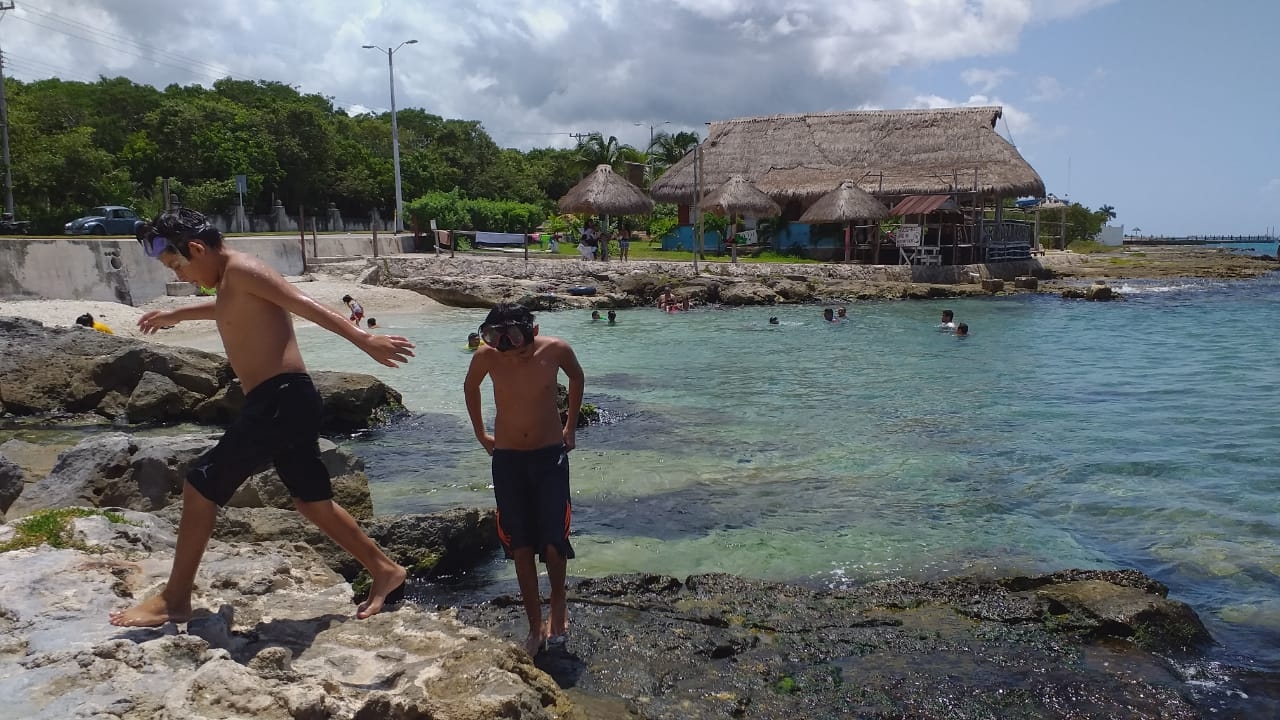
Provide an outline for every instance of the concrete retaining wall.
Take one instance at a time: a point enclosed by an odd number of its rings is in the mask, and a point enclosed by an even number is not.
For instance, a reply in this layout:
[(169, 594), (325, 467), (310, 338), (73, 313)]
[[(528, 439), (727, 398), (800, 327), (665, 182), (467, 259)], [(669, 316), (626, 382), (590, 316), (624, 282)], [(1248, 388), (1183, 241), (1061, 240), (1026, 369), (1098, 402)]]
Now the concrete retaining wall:
[[(165, 284), (176, 279), (159, 261), (146, 257), (136, 240), (76, 237), (63, 239), (34, 239), (0, 238), (0, 298), (92, 300), (112, 301), (132, 305), (138, 305), (165, 294)], [(282, 275), (298, 275), (304, 272), (302, 249), (297, 237), (270, 237), (266, 238), (227, 238), (228, 246), (257, 256)]]

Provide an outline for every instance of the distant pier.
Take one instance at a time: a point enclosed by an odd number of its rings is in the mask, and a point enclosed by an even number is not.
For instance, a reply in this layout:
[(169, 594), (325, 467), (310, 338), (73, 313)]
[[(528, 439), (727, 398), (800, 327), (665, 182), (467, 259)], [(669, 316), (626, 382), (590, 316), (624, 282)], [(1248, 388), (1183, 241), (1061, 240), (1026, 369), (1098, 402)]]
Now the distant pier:
[(1186, 236), (1178, 237), (1156, 236), (1125, 236), (1122, 241), (1126, 245), (1203, 245), (1226, 244), (1257, 244), (1280, 243), (1280, 236), (1270, 235), (1241, 236), (1229, 235), (1212, 235), (1210, 236)]

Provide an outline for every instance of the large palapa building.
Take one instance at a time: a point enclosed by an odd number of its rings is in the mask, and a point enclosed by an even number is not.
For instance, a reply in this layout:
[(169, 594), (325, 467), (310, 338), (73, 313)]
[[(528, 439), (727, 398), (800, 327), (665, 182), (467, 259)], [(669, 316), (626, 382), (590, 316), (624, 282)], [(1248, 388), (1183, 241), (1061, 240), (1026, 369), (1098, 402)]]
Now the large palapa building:
[(688, 207), (735, 175), (744, 178), (783, 206), (783, 215), (770, 234), (775, 249), (798, 251), (817, 257), (835, 257), (841, 231), (839, 227), (798, 223), (807, 208), (848, 180), (889, 208), (891, 233), (883, 233), (879, 222), (863, 222), (858, 229), (859, 261), (870, 262), (869, 249), (874, 246), (878, 261), (958, 264), (1019, 259), (1031, 253), (1032, 229), (1027, 222), (1004, 220), (1003, 199), (1044, 194), (1044, 182), (1012, 144), (995, 129), (1003, 111), (998, 106), (935, 109), (837, 112), (741, 118), (712, 123), (701, 149), (701, 178), (695, 170), (697, 153), (690, 153), (655, 181), (650, 192), (655, 200), (680, 204), (685, 222)]

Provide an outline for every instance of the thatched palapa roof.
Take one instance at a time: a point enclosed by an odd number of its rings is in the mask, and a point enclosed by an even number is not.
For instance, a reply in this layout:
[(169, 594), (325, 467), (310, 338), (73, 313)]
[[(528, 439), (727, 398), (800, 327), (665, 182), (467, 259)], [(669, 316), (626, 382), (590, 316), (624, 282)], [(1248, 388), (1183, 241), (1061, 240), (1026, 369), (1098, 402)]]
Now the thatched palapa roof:
[(824, 195), (805, 211), (799, 221), (806, 223), (845, 223), (857, 220), (879, 220), (889, 216), (889, 209), (873, 196), (860, 188), (851, 180), (843, 180), (837, 188)]
[[(980, 192), (1004, 196), (1043, 195), (1044, 182), (1013, 146), (994, 130), (1002, 111), (999, 107), (964, 108), (921, 110), (859, 111), (743, 118), (713, 123), (703, 149), (704, 191), (724, 183), (731, 175), (740, 175), (779, 202), (792, 200), (811, 201), (837, 187), (843, 179), (853, 178), (862, 189), (881, 196), (956, 192), (973, 189), (975, 178)], [(692, 152), (673, 166), (651, 186), (651, 196), (658, 201), (694, 204), (695, 191)]]
[(587, 213), (601, 215), (641, 215), (651, 213), (654, 202), (634, 185), (616, 173), (609, 165), (601, 164), (566, 193), (558, 202), (559, 210), (569, 213)]
[(726, 215), (738, 214), (758, 218), (772, 217), (781, 214), (781, 207), (768, 196), (740, 176), (733, 176), (709, 195), (705, 197), (699, 206), (703, 211)]

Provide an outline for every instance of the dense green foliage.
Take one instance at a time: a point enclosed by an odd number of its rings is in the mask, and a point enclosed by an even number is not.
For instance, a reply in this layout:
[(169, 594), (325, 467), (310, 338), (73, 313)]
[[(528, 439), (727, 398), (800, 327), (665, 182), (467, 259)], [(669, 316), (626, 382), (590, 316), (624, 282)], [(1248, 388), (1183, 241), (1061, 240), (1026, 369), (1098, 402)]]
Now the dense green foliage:
[(406, 208), (407, 216), (418, 221), (420, 227), (424, 229), (428, 227), (430, 220), (435, 219), (439, 229), (464, 230), (481, 230), (497, 232), (530, 232), (541, 224), (547, 217), (546, 209), (540, 204), (463, 197), (458, 190), (447, 192), (431, 192), (408, 204)]
[[(300, 205), (314, 214), (333, 202), (344, 215), (361, 216), (375, 208), (389, 218), (395, 203), (389, 114), (350, 116), (322, 95), (304, 95), (284, 83), (222, 79), (210, 87), (173, 85), (161, 90), (120, 77), (91, 83), (47, 79), (28, 83), (7, 79), (12, 166), (17, 216), (34, 222), (35, 231), (60, 232), (62, 224), (98, 204), (128, 204), (143, 214), (153, 214), (162, 204), (160, 177), (172, 178), (171, 190), (183, 204), (207, 212), (231, 212), (237, 202), (234, 175), (247, 175), (246, 212), (266, 214), (277, 200), (293, 214)], [(407, 201), (433, 193), (456, 193), (463, 198), (490, 198), (538, 205), (544, 213), (580, 178), (584, 167), (575, 149), (537, 149), (526, 152), (499, 148), (477, 121), (444, 119), (415, 108), (399, 111), (403, 194)], [(506, 217), (506, 209), (488, 210)]]

